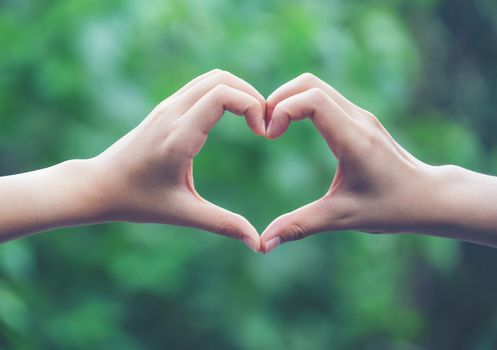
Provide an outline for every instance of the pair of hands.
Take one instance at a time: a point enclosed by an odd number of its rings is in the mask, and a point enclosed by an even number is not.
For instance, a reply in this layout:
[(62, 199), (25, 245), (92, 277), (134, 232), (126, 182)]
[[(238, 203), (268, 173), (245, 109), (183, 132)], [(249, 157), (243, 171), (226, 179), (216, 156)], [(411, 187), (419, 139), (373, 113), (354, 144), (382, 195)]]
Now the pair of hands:
[[(254, 251), (269, 252), (281, 243), (299, 239), (318, 232), (351, 229), (373, 232), (406, 231), (423, 221), (426, 225), (434, 214), (423, 204), (431, 202), (437, 191), (426, 191), (427, 184), (436, 189), (437, 176), (433, 176), (433, 168), (419, 161), (398, 145), (372, 114), (353, 104), (330, 86), (311, 74), (306, 73), (281, 86), (265, 100), (250, 84), (227, 72), (215, 69), (198, 77), (161, 103), (134, 129), (101, 154), (91, 160), (92, 196), (99, 204), (100, 221), (150, 222), (194, 227), (242, 240)], [(273, 139), (282, 135), (293, 121), (310, 118), (338, 160), (338, 168), (329, 190), (322, 198), (274, 220), (260, 236), (252, 225), (243, 217), (213, 204), (202, 198), (194, 188), (192, 161), (204, 144), (210, 131), (226, 110), (245, 117), (249, 127), (255, 134)]]

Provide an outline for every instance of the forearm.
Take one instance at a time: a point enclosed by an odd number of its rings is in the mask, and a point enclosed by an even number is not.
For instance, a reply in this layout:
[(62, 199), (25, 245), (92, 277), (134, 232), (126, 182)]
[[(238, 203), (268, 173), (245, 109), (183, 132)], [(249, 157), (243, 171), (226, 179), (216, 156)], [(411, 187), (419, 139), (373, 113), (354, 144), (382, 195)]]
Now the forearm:
[(103, 221), (102, 203), (92, 181), (90, 161), (72, 160), (41, 170), (10, 176), (0, 177), (0, 241), (4, 241), (32, 233), (59, 227), (81, 225)]
[(433, 183), (425, 188), (429, 193), (425, 196), (430, 199), (426, 204), (428, 218), (426, 224), (420, 223), (414, 231), (420, 233), (449, 237), (497, 247), (497, 177), (490, 176), (474, 172), (455, 166), (437, 167)]

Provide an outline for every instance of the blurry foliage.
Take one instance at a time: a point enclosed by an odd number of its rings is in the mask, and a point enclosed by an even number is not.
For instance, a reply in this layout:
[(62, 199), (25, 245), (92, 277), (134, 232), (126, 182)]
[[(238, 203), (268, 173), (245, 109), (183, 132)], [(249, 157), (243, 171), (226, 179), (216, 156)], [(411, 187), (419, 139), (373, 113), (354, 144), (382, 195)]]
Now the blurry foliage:
[[(497, 97), (497, 7), (493, 0), (353, 1), (338, 0), (170, 1), (80, 1), (2, 0), (0, 4), (0, 175), (41, 168), (67, 159), (95, 156), (135, 125), (159, 102), (198, 74), (217, 67), (229, 70), (252, 83), (265, 95), (298, 74), (309, 70), (337, 88), (353, 101), (376, 114), (398, 141), (421, 159), (435, 164), (454, 163), (487, 172), (497, 172)], [(428, 237), (406, 236), (373, 236), (355, 233), (320, 235), (282, 247), (268, 256), (255, 255), (239, 243), (191, 229), (154, 225), (110, 224), (91, 227), (64, 229), (0, 245), (0, 348), (37, 349), (138, 349), (147, 348), (292, 349), (493, 349), (497, 346), (496, 253), (489, 248)], [(205, 197), (247, 217), (260, 231), (277, 216), (320, 196), (326, 190), (337, 163), (309, 121), (297, 123), (277, 142), (253, 136), (240, 118), (227, 115), (215, 128), (195, 163), (196, 186)]]

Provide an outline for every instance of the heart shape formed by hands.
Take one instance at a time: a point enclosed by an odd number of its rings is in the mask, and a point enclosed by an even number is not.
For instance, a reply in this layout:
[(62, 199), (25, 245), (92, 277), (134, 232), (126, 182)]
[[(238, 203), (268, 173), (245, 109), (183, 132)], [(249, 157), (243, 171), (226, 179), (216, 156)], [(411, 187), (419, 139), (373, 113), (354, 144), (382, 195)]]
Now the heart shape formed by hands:
[[(353, 104), (330, 86), (312, 74), (306, 73), (281, 86), (266, 99), (249, 84), (228, 72), (214, 70), (198, 77), (158, 105), (140, 125), (95, 159), (100, 172), (99, 183), (106, 181), (105, 212), (104, 221), (154, 222), (194, 227), (242, 240), (254, 251), (269, 252), (281, 243), (299, 239), (318, 232), (351, 229), (357, 229), (370, 232), (390, 232), (399, 229), (399, 223), (415, 224), (418, 218), (406, 214), (410, 204), (406, 199), (413, 197), (430, 176), (431, 167), (419, 161), (398, 145), (371, 113)], [(202, 198), (194, 188), (192, 162), (206, 141), (209, 132), (226, 110), (245, 116), (249, 127), (258, 135), (273, 139), (282, 135), (292, 122), (309, 117), (338, 160), (338, 168), (329, 190), (322, 198), (275, 219), (260, 236), (255, 229), (244, 217), (217, 206)], [(418, 210), (420, 217), (426, 218), (422, 210)], [(406, 178), (410, 186), (404, 186)]]
[[(333, 88), (313, 75), (306, 73), (281, 86), (266, 99), (251, 85), (228, 72), (214, 70), (196, 78), (161, 103), (135, 128), (99, 155), (90, 159), (69, 161), (39, 171), (0, 178), (0, 191), (6, 198), (0, 219), (0, 241), (57, 227), (112, 221), (148, 222), (194, 227), (242, 240), (253, 250), (267, 253), (282, 243), (299, 239), (318, 232), (352, 229), (375, 233), (416, 232), (456, 238), (495, 246), (495, 213), (496, 183), (495, 178), (452, 166), (430, 166), (418, 160), (397, 144), (374, 115), (350, 102)], [(226, 110), (246, 117), (249, 128), (258, 135), (273, 139), (282, 135), (293, 121), (310, 118), (339, 162), (329, 190), (322, 198), (275, 219), (260, 236), (255, 228), (243, 217), (213, 204), (202, 198), (195, 190), (192, 169), (193, 159), (203, 146), (210, 131)]]

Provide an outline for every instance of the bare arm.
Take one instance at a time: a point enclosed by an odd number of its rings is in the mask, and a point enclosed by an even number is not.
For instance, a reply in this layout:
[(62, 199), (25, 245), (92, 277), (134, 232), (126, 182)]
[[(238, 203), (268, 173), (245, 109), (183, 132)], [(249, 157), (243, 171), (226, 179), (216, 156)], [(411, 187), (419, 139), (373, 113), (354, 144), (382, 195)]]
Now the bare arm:
[(86, 224), (104, 221), (105, 217), (100, 195), (96, 189), (92, 171), (92, 162), (85, 160), (72, 160), (45, 169), (17, 175), (0, 177), (0, 240), (5, 241), (20, 236), (57, 227)]
[(454, 166), (431, 166), (420, 161), (400, 146), (383, 127), (375, 116), (350, 102), (333, 88), (311, 74), (305, 74), (281, 86), (267, 100), (267, 117), (272, 122), (268, 125), (267, 138), (276, 138), (285, 132), (290, 122), (310, 117), (338, 160), (338, 168), (329, 190), (322, 198), (292, 212), (279, 217), (270, 224), (261, 237), (262, 250), (267, 252), (284, 242), (299, 239), (318, 232), (352, 229), (375, 233), (412, 232), (454, 238), (497, 247), (497, 178), (477, 173)]

